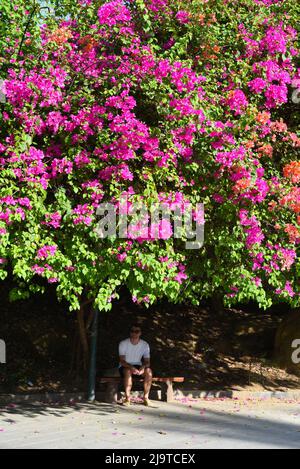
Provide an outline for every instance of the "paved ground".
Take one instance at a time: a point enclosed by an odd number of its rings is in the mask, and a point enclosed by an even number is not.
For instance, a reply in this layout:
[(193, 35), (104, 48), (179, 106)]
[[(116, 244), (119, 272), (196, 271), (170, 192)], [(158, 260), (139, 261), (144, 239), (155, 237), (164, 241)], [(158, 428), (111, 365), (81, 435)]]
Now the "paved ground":
[(186, 398), (171, 404), (153, 402), (153, 408), (145, 408), (138, 403), (128, 408), (99, 403), (94, 405), (73, 403), (69, 405), (57, 404), (48, 405), (44, 404), (28, 405), (10, 404), (0, 409), (0, 449), (17, 448), (87, 448), (126, 449), (146, 448), (155, 449), (238, 448), (300, 448), (300, 401), (267, 400), (263, 401), (245, 400), (195, 400)]

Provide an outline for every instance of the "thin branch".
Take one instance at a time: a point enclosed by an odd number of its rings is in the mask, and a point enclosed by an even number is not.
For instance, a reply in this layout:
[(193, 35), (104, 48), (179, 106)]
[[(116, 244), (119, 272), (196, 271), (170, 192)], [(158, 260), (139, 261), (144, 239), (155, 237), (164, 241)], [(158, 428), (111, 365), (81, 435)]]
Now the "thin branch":
[(24, 30), (23, 34), (19, 48), (17, 55), (18, 58), (20, 55), (25, 38), (26, 34), (28, 30), (32, 19), (38, 7), (38, 5), (36, 4), (34, 4), (34, 7), (32, 11), (29, 16), (28, 20), (26, 24), (25, 30)]

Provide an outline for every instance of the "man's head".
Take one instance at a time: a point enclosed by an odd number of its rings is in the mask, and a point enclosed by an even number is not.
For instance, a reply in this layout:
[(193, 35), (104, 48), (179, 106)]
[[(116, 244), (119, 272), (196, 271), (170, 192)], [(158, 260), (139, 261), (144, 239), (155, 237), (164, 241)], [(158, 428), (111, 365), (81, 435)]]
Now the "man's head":
[(139, 340), (142, 333), (141, 325), (138, 323), (133, 323), (130, 329), (130, 338), (136, 341), (137, 340)]

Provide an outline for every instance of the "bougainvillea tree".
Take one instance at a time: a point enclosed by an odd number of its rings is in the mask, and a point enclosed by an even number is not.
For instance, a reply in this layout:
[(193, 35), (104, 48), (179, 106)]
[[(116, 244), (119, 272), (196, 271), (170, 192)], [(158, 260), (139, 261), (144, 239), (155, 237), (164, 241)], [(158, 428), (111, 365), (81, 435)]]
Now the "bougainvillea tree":
[[(33, 36), (30, 50), (22, 49), (17, 58), (14, 54), (15, 44), (7, 43), (1, 51), (1, 60), (9, 56), (3, 90), (6, 102), (0, 107), (0, 279), (10, 272), (17, 285), (11, 293), (12, 299), (22, 298), (31, 292), (44, 291), (48, 284), (55, 284), (58, 297), (66, 299), (74, 311), (89, 298), (102, 310), (108, 310), (123, 284), (131, 291), (133, 301), (147, 305), (162, 297), (175, 301), (191, 301), (196, 304), (202, 298), (220, 294), (227, 305), (254, 299), (263, 307), (282, 301), (299, 306), (300, 179), (299, 138), (297, 132), (299, 105), (293, 94), (300, 81), (298, 31), (299, 6), (292, 0), (205, 0), (120, 0), (106, 1), (78, 0), (70, 10), (64, 1), (41, 25), (40, 36)], [(148, 205), (158, 202), (183, 210), (186, 202), (205, 204), (205, 242), (200, 250), (187, 250), (185, 240), (174, 239), (172, 223), (160, 221), (159, 239), (135, 235), (138, 226), (133, 225), (127, 239), (115, 237), (100, 240), (96, 232), (98, 204), (105, 202), (117, 204), (122, 196), (127, 196), (129, 209), (134, 202), (142, 201)]]

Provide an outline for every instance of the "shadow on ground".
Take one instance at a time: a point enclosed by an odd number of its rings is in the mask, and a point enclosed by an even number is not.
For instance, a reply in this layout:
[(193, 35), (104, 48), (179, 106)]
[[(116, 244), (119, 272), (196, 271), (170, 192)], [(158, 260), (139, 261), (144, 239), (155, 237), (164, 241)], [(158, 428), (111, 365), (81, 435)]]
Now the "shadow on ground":
[[(69, 429), (69, 423), (71, 419), (77, 412), (81, 412), (86, 423), (85, 432), (85, 439), (79, 443), (87, 446), (95, 444), (96, 440), (92, 440), (96, 432), (99, 434), (99, 416), (103, 423), (109, 424), (112, 414), (114, 419), (112, 428), (99, 435), (98, 443), (105, 444), (107, 448), (163, 448), (182, 447), (188, 441), (191, 447), (199, 447), (206, 444), (216, 447), (223, 445), (227, 447), (254, 447), (259, 446), (296, 449), (300, 447), (299, 435), (300, 425), (292, 421), (293, 416), (288, 417), (288, 410), (294, 410), (296, 406), (282, 409), (281, 404), (258, 410), (251, 408), (243, 410), (243, 415), (232, 413), (233, 405), (227, 401), (222, 409), (205, 408), (206, 402), (201, 403), (201, 407), (187, 406), (177, 403), (171, 405), (161, 404), (156, 408), (148, 408), (143, 411), (139, 405), (128, 408), (113, 407), (101, 403), (95, 404), (83, 404), (71, 406), (53, 406), (33, 405), (2, 409), (0, 421), (1, 426), (15, 424), (13, 434), (17, 435), (15, 440), (8, 441), (16, 447), (24, 445), (29, 446), (36, 443), (32, 433), (39, 433), (39, 425), (46, 425), (44, 420), (48, 417), (58, 417), (57, 422), (51, 418), (52, 438), (48, 446), (59, 444), (67, 446), (73, 437), (83, 431), (79, 428)], [(58, 429), (62, 419), (67, 419), (64, 423), (72, 433), (62, 435), (63, 441), (59, 440), (59, 433), (53, 441), (53, 427)], [(18, 428), (19, 422), (15, 423), (17, 417), (25, 417), (20, 425), (25, 424), (28, 430), (25, 443), (22, 429), (18, 438)], [(114, 437), (113, 427), (117, 427), (118, 433), (125, 435), (123, 439)], [(30, 422), (36, 417), (43, 417), (36, 422), (30, 428)], [(5, 434), (1, 434), (1, 445), (5, 447)], [(281, 417), (277, 419), (278, 408), (281, 412)], [(43, 439), (43, 445), (48, 448), (47, 441)], [(281, 419), (284, 412), (285, 422)], [(264, 410), (266, 415), (262, 415)], [(290, 422), (286, 421), (289, 417)]]
[[(254, 416), (250, 417), (235, 414), (234, 416), (225, 412), (210, 410), (205, 411), (205, 417), (199, 417), (199, 413), (193, 415), (192, 410), (189, 415), (182, 416), (181, 412), (174, 412), (166, 414), (163, 418), (167, 420), (166, 432), (181, 432), (183, 426), (185, 434), (201, 436), (208, 438), (220, 435), (233, 441), (244, 441), (247, 445), (252, 444), (259, 443), (260, 445), (269, 444), (279, 447), (300, 448), (300, 440), (299, 436), (300, 430), (300, 425), (291, 424), (280, 421), (271, 420), (267, 418), (258, 418)], [(155, 423), (152, 427), (153, 430), (161, 431), (163, 425)], [(156, 410), (151, 411), (146, 413), (156, 417)]]
[(94, 404), (84, 403), (69, 405), (62, 403), (44, 404), (40, 403), (24, 404), (9, 404), (5, 406), (0, 406), (0, 421), (1, 423), (5, 422), (12, 423), (14, 416), (22, 415), (23, 417), (34, 418), (38, 416), (52, 416), (64, 418), (69, 414), (73, 412), (85, 412), (86, 414), (105, 415), (113, 414), (118, 412), (117, 406), (98, 402), (100, 403)]

